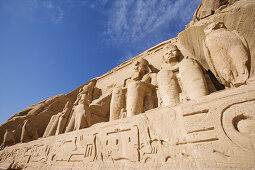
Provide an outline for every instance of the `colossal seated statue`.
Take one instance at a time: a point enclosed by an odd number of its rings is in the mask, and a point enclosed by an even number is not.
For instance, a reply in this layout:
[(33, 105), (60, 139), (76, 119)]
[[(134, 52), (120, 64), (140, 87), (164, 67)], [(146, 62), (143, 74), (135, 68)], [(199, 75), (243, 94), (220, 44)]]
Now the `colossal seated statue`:
[(25, 120), (22, 128), (21, 138), (21, 142), (23, 143), (38, 139), (38, 134), (36, 129), (31, 120)]
[[(143, 59), (140, 59), (135, 62), (134, 67), (134, 71), (131, 77), (125, 80), (123, 87), (118, 87), (113, 90), (111, 102), (110, 107), (110, 121), (113, 120), (118, 119), (121, 117), (129, 117), (141, 113), (145, 111), (156, 107), (155, 94), (155, 88), (157, 84), (156, 75), (154, 68), (149, 64), (147, 60)], [(126, 112), (126, 116), (121, 115)]]
[[(158, 87), (160, 96), (164, 107), (170, 107), (175, 106), (183, 100), (189, 100), (196, 99), (202, 96), (208, 95), (209, 94), (206, 80), (203, 72), (200, 66), (197, 61), (188, 57), (183, 58), (181, 53), (177, 46), (171, 44), (166, 47), (166, 51), (163, 56), (162, 59), (163, 62), (160, 70), (157, 75)], [(177, 75), (179, 76), (180, 80), (177, 79)]]
[(141, 60), (136, 61), (134, 67), (134, 72), (130, 79), (127, 79), (125, 82), (127, 89), (127, 102), (126, 100), (127, 117), (129, 117), (138, 114), (150, 109), (155, 108), (156, 103), (155, 100), (155, 88), (157, 84), (157, 79), (156, 74), (153, 70), (151, 66), (149, 65), (148, 61), (144, 59), (139, 59)]
[(8, 129), (6, 129), (3, 140), (3, 144), (2, 142), (1, 148), (3, 148), (7, 146), (10, 146), (15, 144), (15, 131), (14, 130), (12, 131)]
[(88, 127), (92, 124), (91, 123), (90, 119), (91, 115), (89, 107), (89, 105), (92, 101), (93, 95), (93, 90), (96, 83), (96, 82), (97, 81), (93, 80), (89, 82), (89, 84), (83, 86), (82, 90), (81, 88), (80, 90), (77, 98), (72, 109), (71, 114), (72, 115), (65, 132), (69, 132), (72, 131), (77, 130)]
[(209, 94), (207, 83), (205, 78), (204, 73), (201, 68), (197, 61), (191, 58), (187, 57), (186, 57), (180, 62), (179, 66), (179, 70), (181, 82), (182, 82), (183, 92), (185, 96), (185, 98), (189, 100), (198, 99), (198, 98)]
[(62, 112), (60, 112), (56, 115), (53, 115), (51, 118), (45, 131), (43, 137), (46, 137), (56, 135), (63, 133), (65, 126), (67, 122), (68, 117), (70, 113), (71, 102), (68, 101), (65, 105), (65, 106)]
[(122, 112), (124, 111), (123, 108), (125, 108), (125, 96), (126, 92), (124, 91), (122, 87), (117, 87), (113, 89), (111, 101), (110, 106), (110, 117), (109, 119), (110, 121), (119, 119)]
[(179, 103), (179, 97), (180, 89), (176, 76), (177, 71), (178, 73), (179, 65), (178, 61), (181, 54), (178, 48), (174, 45), (169, 45), (166, 47), (166, 51), (164, 54), (162, 58), (163, 64), (162, 62), (161, 70), (158, 72), (157, 77), (159, 93), (164, 107), (168, 107), (175, 106)]
[(235, 31), (229, 31), (226, 27), (222, 21), (217, 23), (213, 23), (208, 26), (204, 31), (206, 36), (205, 40), (203, 44), (205, 57), (210, 69), (221, 84), (222, 83), (226, 88), (233, 87), (237, 87), (245, 83), (249, 76), (249, 72), (247, 67), (249, 55), (248, 45), (244, 38)]
[[(199, 65), (195, 60), (188, 58), (183, 59), (181, 62), (179, 61), (183, 58), (181, 53), (178, 48), (174, 45), (168, 45), (162, 59), (163, 61), (161, 68), (161, 70), (157, 73), (149, 63), (144, 59), (137, 60), (134, 64), (134, 71), (131, 77), (125, 80), (123, 87), (118, 87), (113, 89), (110, 107), (110, 121), (118, 119), (121, 117), (129, 117), (157, 107), (157, 100), (161, 100), (164, 107), (169, 107), (176, 106), (180, 101), (180, 92), (187, 99), (195, 99), (202, 96), (209, 94), (206, 81), (202, 70)], [(180, 73), (180, 81), (178, 81), (176, 74)]]

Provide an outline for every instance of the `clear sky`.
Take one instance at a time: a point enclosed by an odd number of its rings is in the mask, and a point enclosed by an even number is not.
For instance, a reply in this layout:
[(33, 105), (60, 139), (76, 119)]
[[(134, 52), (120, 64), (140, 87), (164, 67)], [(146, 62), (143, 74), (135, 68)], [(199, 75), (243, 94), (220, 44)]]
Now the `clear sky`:
[(70, 92), (91, 79), (101, 75), (112, 69), (123, 62), (141, 53), (151, 47), (163, 41), (176, 37), (179, 32), (185, 29), (185, 25), (191, 21), (193, 15), (201, 0), (0, 0), (0, 124), (6, 121), (9, 117), (31, 105), (39, 102), (57, 94), (65, 94)]

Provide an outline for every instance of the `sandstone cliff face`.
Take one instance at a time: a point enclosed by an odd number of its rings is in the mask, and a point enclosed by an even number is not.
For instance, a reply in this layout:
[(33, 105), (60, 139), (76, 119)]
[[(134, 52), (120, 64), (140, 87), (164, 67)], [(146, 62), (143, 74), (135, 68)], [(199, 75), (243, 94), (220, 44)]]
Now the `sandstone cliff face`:
[[(253, 77), (255, 73), (255, 35), (253, 30), (255, 30), (255, 25), (250, 23), (255, 23), (255, 0), (226, 0), (222, 1), (214, 0), (215, 1), (203, 0), (194, 15), (194, 18), (184, 31), (179, 34), (177, 38), (166, 41), (148, 50), (134, 58), (124, 63), (105, 74), (96, 78), (97, 81), (95, 90), (94, 99), (98, 99), (100, 95), (107, 96), (104, 102), (109, 104), (111, 97), (110, 95), (113, 88), (122, 85), (125, 79), (129, 78), (133, 68), (132, 62), (140, 58), (146, 59), (149, 63), (153, 63), (153, 66), (160, 71), (161, 65), (161, 56), (165, 53), (164, 49), (169, 43), (176, 44), (184, 56), (188, 56), (197, 60), (205, 69), (209, 69), (203, 49), (203, 43), (205, 39), (204, 29), (213, 22), (224, 22), (226, 26), (229, 30), (237, 30), (246, 40), (248, 44), (250, 52), (250, 57), (248, 63), (248, 68), (250, 72), (250, 77)], [(45, 129), (50, 120), (51, 116), (56, 114), (62, 111), (66, 102), (69, 101), (73, 103), (77, 98), (79, 90), (83, 85), (66, 95), (58, 95), (33, 105), (14, 115), (10, 118), (5, 123), (0, 126), (0, 144), (3, 140), (3, 136), (6, 129), (15, 130), (16, 132), (16, 142), (19, 142), (21, 133), (21, 128), (24, 120), (29, 119), (33, 121), (38, 131), (39, 138), (43, 135)], [(97, 105), (94, 109), (99, 110), (99, 114), (93, 114), (93, 124), (102, 121), (108, 121), (110, 108), (108, 107), (103, 109)], [(213, 87), (208, 89), (212, 92), (214, 91)], [(212, 85), (209, 81), (209, 86), (213, 86)]]
[(4, 123), (0, 126), (0, 144), (3, 140), (3, 137), (6, 129), (15, 130), (15, 137), (16, 143), (20, 142), (21, 131), (23, 124), (25, 120), (31, 120), (33, 123), (38, 133), (38, 134), (40, 138), (43, 134), (45, 129), (52, 115), (53, 115), (61, 111), (62, 111), (64, 106), (67, 101), (74, 101), (78, 91), (78, 89), (77, 89), (72, 92), (66, 95), (57, 95), (33, 105), (32, 105), (25, 109), (15, 114), (11, 117)]
[[(66, 95), (58, 95), (31, 106), (13, 116), (0, 126), (0, 144), (5, 136), (9, 136), (11, 143), (13, 134), (6, 129), (15, 130), (15, 141), (16, 145), (4, 148), (0, 153), (0, 168), (55, 169), (74, 167), (78, 169), (83, 166), (88, 169), (99, 168), (103, 169), (110, 168), (182, 168), (254, 168), (255, 138), (254, 126), (255, 118), (254, 106), (255, 94), (254, 88), (255, 64), (255, 0), (203, 0), (196, 12), (193, 19), (177, 37), (161, 43), (113, 69), (105, 74), (88, 82)], [(38, 133), (39, 139), (26, 143), (20, 143), (20, 139), (27, 120), (32, 123)], [(65, 134), (60, 134), (59, 129), (61, 125), (61, 132)]]
[[(25, 120), (31, 120), (37, 131), (39, 138), (42, 137), (49, 122), (52, 116), (62, 111), (65, 105), (68, 101), (72, 104), (74, 103), (81, 88), (88, 83), (85, 83), (85, 84), (79, 87), (71, 92), (67, 94), (63, 94), (55, 96), (52, 97), (33, 105), (32, 105), (25, 109), (15, 114), (11, 117), (4, 123), (0, 126), (0, 144), (1, 142), (2, 144), (5, 131), (8, 129), (11, 131), (15, 130), (15, 143), (19, 143), (20, 142), (22, 126), (23, 126)], [(98, 116), (99, 115), (92, 115), (92, 118), (93, 124), (98, 122), (107, 121), (109, 116), (109, 110), (107, 113), (108, 108), (107, 110), (107, 107), (103, 113), (105, 113)], [(102, 91), (97, 88), (94, 89), (94, 94), (93, 98), (95, 99), (99, 97), (100, 94), (101, 96), (101, 92)], [(70, 119), (70, 117), (68, 117), (68, 122)]]
[[(210, 24), (214, 22), (224, 22), (226, 26), (229, 30), (237, 30), (246, 40), (249, 46), (250, 52), (250, 57), (248, 63), (248, 68), (250, 72), (250, 77), (253, 77), (255, 73), (255, 35), (253, 30), (255, 30), (255, 25), (250, 23), (255, 23), (255, 0), (226, 0), (222, 1), (214, 0), (215, 1), (204, 0), (200, 5), (194, 15), (193, 21), (189, 24), (185, 30), (179, 34), (177, 39), (168, 40), (148, 50), (136, 57), (122, 64), (104, 75), (98, 77), (96, 87), (97, 91), (94, 97), (95, 100), (102, 94), (106, 95), (111, 92), (113, 88), (122, 84), (124, 80), (128, 78), (133, 69), (132, 62), (139, 58), (146, 58), (156, 69), (160, 69), (161, 65), (161, 60), (158, 59), (164, 54), (164, 48), (168, 43), (176, 44), (182, 52), (183, 56), (188, 56), (197, 59), (202, 66), (206, 69), (209, 69), (203, 49), (203, 42), (205, 39), (204, 29)], [(72, 103), (76, 100), (79, 90), (82, 86), (67, 95), (60, 95), (52, 97), (37, 104), (31, 106), (13, 116), (0, 126), (0, 144), (3, 140), (3, 135), (6, 129), (16, 130), (16, 139), (19, 143), (20, 131), (23, 121), (27, 119), (31, 119), (38, 130), (39, 137), (43, 135), (45, 129), (52, 115), (54, 115), (63, 110), (64, 106), (67, 101), (71, 101)], [(108, 110), (101, 113), (102, 118), (96, 118), (95, 122), (102, 120), (106, 121), (109, 117), (109, 108), (105, 108)], [(109, 102), (109, 98), (105, 102)]]
[[(229, 30), (235, 30), (246, 39), (250, 50), (250, 57), (248, 66), (250, 70), (250, 77), (255, 77), (255, 36), (254, 32), (255, 28), (255, 12), (254, 8), (255, 8), (255, 0), (248, 0), (232, 1), (221, 9), (214, 13), (209, 12), (214, 8), (213, 2), (221, 2), (219, 1), (213, 1), (207, 0), (209, 1), (203, 1), (197, 11), (195, 15), (197, 15), (201, 13), (211, 13), (202, 17), (198, 17), (194, 16), (193, 21), (189, 24), (185, 30), (178, 35), (178, 39), (181, 45), (188, 50), (191, 54), (193, 56), (206, 68), (208, 68), (208, 66), (204, 56), (203, 47), (203, 42), (205, 39), (204, 29), (212, 23), (224, 22), (226, 26)], [(218, 9), (219, 5), (216, 5)]]
[(240, 1), (238, 0), (203, 0), (201, 4), (200, 4), (193, 17), (193, 20), (191, 21), (195, 22), (210, 16), (215, 14), (221, 12), (221, 10), (231, 5), (237, 1)]

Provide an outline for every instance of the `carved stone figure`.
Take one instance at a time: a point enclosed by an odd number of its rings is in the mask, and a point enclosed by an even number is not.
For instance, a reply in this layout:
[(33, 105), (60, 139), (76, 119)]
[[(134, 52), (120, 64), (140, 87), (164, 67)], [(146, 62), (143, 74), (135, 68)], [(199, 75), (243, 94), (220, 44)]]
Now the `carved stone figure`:
[(197, 62), (197, 61), (191, 58), (187, 57), (186, 57), (180, 62), (179, 67), (180, 78), (181, 80), (183, 89), (187, 99), (196, 99), (203, 96), (208, 95), (209, 93), (206, 80), (203, 72), (200, 66)]
[(43, 137), (46, 137), (56, 135), (63, 133), (66, 123), (67, 123), (67, 119), (69, 115), (70, 111), (70, 102), (68, 101), (65, 106), (62, 112), (60, 112), (56, 115), (53, 115), (51, 118), (45, 131)]
[(125, 94), (123, 89), (121, 88), (123, 87), (118, 87), (113, 90), (112, 95), (110, 106), (110, 121), (119, 119), (119, 117), (121, 113), (121, 109), (123, 109), (125, 104), (124, 97), (125, 99)]
[(92, 101), (93, 94), (93, 90), (96, 82), (94, 80), (90, 82), (89, 83), (89, 84), (83, 86), (83, 87), (80, 91), (72, 109), (72, 116), (67, 127), (65, 132), (69, 132), (74, 130), (78, 130), (83, 128), (88, 127), (91, 125), (90, 119), (91, 115), (89, 107), (89, 105)]
[(38, 139), (38, 135), (37, 131), (35, 127), (31, 121), (32, 120), (25, 120), (22, 128), (21, 138), (21, 142), (23, 143)]
[[(147, 60), (143, 59), (140, 59), (135, 62), (134, 67), (134, 72), (130, 78), (125, 80), (123, 88), (119, 87), (114, 89), (112, 95), (110, 115), (110, 120), (114, 120), (119, 118), (121, 116), (122, 118), (125, 112), (126, 116), (126, 118), (143, 112), (150, 109), (155, 108), (155, 88), (157, 84), (157, 79), (156, 74), (152, 67), (153, 66), (150, 66)], [(125, 89), (126, 91), (126, 103), (125, 100)], [(124, 108), (126, 105), (126, 109)]]
[[(103, 75), (96, 78), (97, 82), (89, 82), (67, 94), (55, 96), (31, 106), (11, 117), (0, 126), (0, 143), (4, 142), (3, 147), (19, 141), (22, 135), (22, 141), (31, 141), (10, 146), (0, 148), (0, 169), (115, 169), (251, 169), (255, 169), (255, 82), (248, 82), (249, 79), (254, 78), (255, 58), (255, 0), (203, 0), (203, 6), (198, 11), (197, 20), (175, 38), (163, 42), (145, 51), (136, 57), (125, 62)], [(212, 26), (208, 34), (203, 35), (203, 29), (213, 21), (216, 22), (223, 21), (229, 25), (230, 32), (220, 24)], [(50, 118), (51, 120), (44, 135), (52, 135), (67, 131), (74, 131), (69, 133), (53, 136), (32, 141), (36, 135), (36, 130), (41, 137)], [(250, 48), (250, 57), (245, 43), (230, 28), (237, 30), (246, 37)], [(224, 87), (219, 81), (228, 87), (243, 85), (223, 91)], [(207, 63), (203, 51), (203, 39), (207, 56)], [(248, 80), (245, 73), (248, 69), (250, 71)], [(12, 128), (16, 130), (16, 135), (11, 133)], [(192, 100), (187, 102), (182, 102), (183, 99)], [(214, 90), (214, 84), (220, 91)], [(9, 99), (2, 97), (2, 101)], [(23, 125), (23, 121), (30, 119)], [(243, 75), (241, 67), (245, 70)], [(109, 118), (114, 121), (107, 122)], [(165, 10), (160, 5), (160, 9)], [(207, 73), (204, 68), (208, 69)], [(224, 10), (220, 10), (225, 6)]]
[(163, 61), (162, 68), (157, 75), (158, 86), (160, 95), (164, 106), (167, 107), (176, 106), (179, 102), (179, 91), (180, 93), (178, 82), (175, 74), (178, 70), (179, 69), (178, 60), (181, 54), (178, 48), (174, 45), (170, 45), (166, 47), (167, 49), (162, 59)]
[(15, 131), (14, 130), (12, 131), (8, 129), (6, 129), (4, 136), (2, 145), (0, 146), (4, 148), (4, 147), (14, 145), (15, 143)]
[(53, 115), (50, 120), (44, 132), (43, 137), (46, 137), (54, 135), (55, 133), (58, 120), (58, 118), (59, 114), (55, 115)]
[(70, 114), (70, 108), (69, 110), (71, 103), (68, 101), (65, 106), (62, 112), (58, 113), (60, 114), (58, 122), (56, 131), (55, 135), (62, 134), (64, 132), (64, 128), (66, 127), (68, 117)]
[(127, 93), (127, 99), (126, 103), (127, 117), (129, 117), (143, 112), (150, 109), (155, 108), (155, 104), (154, 91), (157, 84), (157, 79), (156, 74), (153, 70), (151, 66), (149, 64), (147, 60), (143, 59), (139, 59), (139, 60), (135, 62), (134, 68), (134, 72), (130, 79), (126, 79)]
[(204, 43), (204, 52), (206, 60), (211, 70), (216, 77), (221, 83), (227, 87), (231, 87), (232, 86), (237, 87), (245, 83), (248, 78), (249, 74), (247, 67), (247, 63), (249, 56), (248, 44), (246, 42), (244, 38), (235, 31), (231, 31), (227, 30), (226, 26), (221, 22), (217, 23), (213, 23), (207, 27), (204, 31), (206, 36)]

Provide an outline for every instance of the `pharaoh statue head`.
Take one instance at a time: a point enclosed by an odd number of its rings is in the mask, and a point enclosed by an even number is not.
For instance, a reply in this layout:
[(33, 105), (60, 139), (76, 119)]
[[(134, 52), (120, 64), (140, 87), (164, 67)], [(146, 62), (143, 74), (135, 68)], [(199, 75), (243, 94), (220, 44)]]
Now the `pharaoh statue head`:
[(173, 45), (171, 44), (166, 47), (166, 51), (163, 56), (162, 58), (163, 62), (168, 64), (172, 62), (177, 62), (181, 54), (179, 50), (176, 45)]
[(84, 85), (80, 90), (76, 101), (75, 103), (83, 104), (86, 103), (91, 103), (92, 101), (93, 93), (92, 95), (94, 87), (96, 83), (96, 80), (91, 80), (88, 84)]
[(134, 65), (134, 72), (133, 77), (132, 75), (133, 80), (138, 80), (142, 79), (142, 77), (146, 74), (150, 72), (152, 72), (149, 65), (148, 61), (142, 58), (138, 60), (137, 60)]
[(71, 107), (71, 102), (69, 101), (67, 101), (64, 107), (63, 112), (64, 112), (68, 111), (69, 107), (70, 105)]

